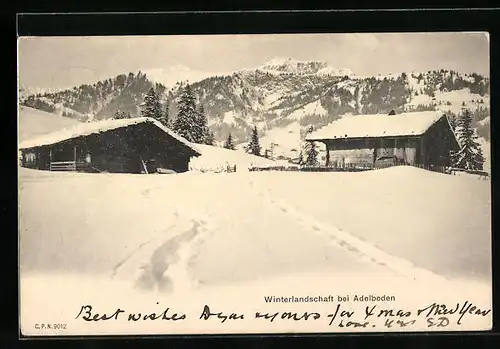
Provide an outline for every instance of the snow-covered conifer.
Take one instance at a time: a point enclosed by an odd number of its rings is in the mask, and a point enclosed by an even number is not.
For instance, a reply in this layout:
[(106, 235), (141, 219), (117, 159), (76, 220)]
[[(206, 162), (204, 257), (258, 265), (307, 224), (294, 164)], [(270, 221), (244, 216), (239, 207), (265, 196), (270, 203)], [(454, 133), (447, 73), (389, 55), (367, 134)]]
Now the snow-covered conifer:
[(231, 133), (229, 133), (227, 138), (223, 146), (224, 148), (234, 150), (235, 148), (233, 142)]
[(457, 121), (456, 132), (461, 149), (452, 155), (453, 166), (469, 170), (483, 170), (484, 158), (480, 145), (477, 141), (478, 138), (472, 126), (472, 117), (470, 112), (468, 109), (464, 109)]
[(305, 165), (312, 166), (316, 166), (318, 163), (317, 158), (319, 153), (317, 149), (316, 148), (316, 143), (311, 141), (306, 141), (304, 148), (305, 157), (304, 162)]
[(177, 105), (178, 112), (172, 127), (174, 131), (191, 142), (200, 142), (202, 131), (198, 124), (198, 114), (196, 110), (196, 100), (190, 85), (188, 83), (184, 88), (179, 98)]
[(248, 145), (247, 151), (251, 154), (258, 156), (261, 156), (261, 150), (257, 128), (255, 125), (252, 131), (251, 139)]
[(153, 88), (151, 88), (146, 95), (144, 99), (144, 103), (141, 104), (142, 109), (141, 112), (141, 116), (153, 118), (163, 123), (164, 121), (162, 109), (159, 97)]

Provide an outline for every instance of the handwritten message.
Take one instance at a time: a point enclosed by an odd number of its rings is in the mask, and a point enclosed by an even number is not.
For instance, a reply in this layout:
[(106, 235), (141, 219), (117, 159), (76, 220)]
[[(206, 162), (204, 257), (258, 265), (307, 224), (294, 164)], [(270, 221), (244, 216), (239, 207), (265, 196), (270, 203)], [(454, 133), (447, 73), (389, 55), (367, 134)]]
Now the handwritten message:
[[(75, 319), (86, 322), (122, 321), (131, 322), (159, 321), (176, 322), (194, 319), (201, 321), (211, 321), (226, 324), (231, 322), (258, 321), (272, 323), (287, 321), (295, 323), (304, 322), (324, 322), (330, 326), (348, 329), (355, 328), (377, 329), (382, 331), (393, 328), (406, 328), (410, 331), (413, 326), (432, 328), (445, 328), (451, 324), (462, 325), (471, 317), (487, 317), (492, 309), (481, 309), (472, 302), (465, 301), (452, 304), (433, 303), (424, 305), (415, 309), (404, 309), (388, 308), (379, 304), (368, 304), (361, 310), (354, 311), (344, 304), (340, 303), (327, 305), (324, 312), (310, 311), (255, 311), (248, 313), (227, 312), (222, 309), (217, 309), (207, 304), (201, 307), (198, 313), (192, 314), (187, 314), (180, 310), (172, 307), (166, 307), (154, 312), (130, 312), (125, 309), (119, 308), (107, 312), (88, 304), (82, 305), (76, 315)], [(159, 307), (159, 301), (155, 304)]]

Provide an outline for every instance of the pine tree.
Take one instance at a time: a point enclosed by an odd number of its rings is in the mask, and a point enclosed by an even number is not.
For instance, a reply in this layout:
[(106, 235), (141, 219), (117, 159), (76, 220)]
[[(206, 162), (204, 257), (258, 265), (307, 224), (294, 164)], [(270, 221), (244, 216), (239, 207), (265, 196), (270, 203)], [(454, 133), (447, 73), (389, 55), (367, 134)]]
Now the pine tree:
[[(300, 150), (299, 159), (299, 164), (302, 165), (314, 166), (317, 165), (317, 157), (319, 153), (316, 148), (315, 142), (305, 140)], [(308, 134), (312, 133), (314, 131), (314, 127), (312, 125), (305, 130), (304, 139), (306, 139)]]
[(247, 150), (249, 153), (257, 156), (261, 156), (261, 149), (259, 141), (258, 133), (257, 128), (255, 125), (252, 131), (251, 139), (248, 145)]
[(131, 114), (128, 112), (122, 112), (124, 111), (117, 110), (114, 116), (114, 119), (126, 119), (131, 118)]
[(235, 146), (234, 146), (231, 133), (229, 133), (227, 138), (223, 146), (224, 148), (234, 150), (235, 148)]
[(205, 144), (210, 145), (215, 145), (215, 137), (213, 132), (209, 131), (207, 136), (205, 140)]
[(303, 150), (301, 147), (298, 157), (298, 161), (297, 161), (299, 165), (304, 165), (305, 161), (304, 163), (304, 155)]
[(484, 158), (480, 145), (477, 141), (478, 138), (472, 127), (472, 117), (469, 110), (465, 109), (459, 117), (457, 123), (456, 131), (458, 140), (461, 148), (458, 152), (452, 154), (452, 158), (453, 166), (464, 169), (471, 170), (483, 170)]
[(167, 127), (171, 127), (170, 122), (169, 108), (169, 104), (167, 100), (165, 103), (165, 105), (163, 115), (163, 124)]
[(177, 106), (178, 110), (177, 116), (172, 126), (173, 131), (177, 133), (191, 142), (200, 142), (202, 131), (198, 124), (198, 114), (196, 110), (195, 96), (189, 84), (187, 84), (180, 95)]
[(204, 108), (202, 105), (198, 108), (197, 117), (197, 126), (200, 130), (199, 139), (197, 143), (202, 143), (207, 144), (207, 141), (210, 136), (210, 131), (208, 127), (208, 124)]
[(447, 116), (449, 123), (451, 127), (454, 132), (456, 131), (457, 122), (457, 118), (455, 114), (451, 113), (450, 112)]
[(164, 122), (162, 109), (159, 97), (153, 88), (150, 88), (149, 92), (146, 95), (144, 99), (144, 103), (141, 104), (142, 109), (141, 112), (141, 116), (153, 118), (163, 123)]
[(477, 170), (483, 170), (484, 168), (485, 159), (484, 156), (481, 146), (479, 146), (475, 157), (474, 160), (477, 165)]
[(306, 143), (304, 149), (306, 159), (304, 160), (305, 165), (311, 166), (315, 166), (318, 164), (317, 157), (319, 153), (316, 148), (316, 146), (315, 142), (310, 141), (306, 141)]

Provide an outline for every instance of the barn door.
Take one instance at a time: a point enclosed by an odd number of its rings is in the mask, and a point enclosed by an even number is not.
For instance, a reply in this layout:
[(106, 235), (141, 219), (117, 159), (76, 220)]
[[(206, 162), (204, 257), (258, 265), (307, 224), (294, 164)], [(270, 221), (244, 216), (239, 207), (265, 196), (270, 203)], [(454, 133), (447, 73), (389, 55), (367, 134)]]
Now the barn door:
[(411, 165), (415, 165), (417, 158), (416, 160), (417, 152), (416, 143), (415, 139), (408, 139), (406, 143), (405, 151), (405, 155), (407, 163)]
[(384, 157), (393, 156), (394, 154), (394, 141), (392, 140), (385, 139), (381, 138), (380, 141), (378, 151), (377, 158)]

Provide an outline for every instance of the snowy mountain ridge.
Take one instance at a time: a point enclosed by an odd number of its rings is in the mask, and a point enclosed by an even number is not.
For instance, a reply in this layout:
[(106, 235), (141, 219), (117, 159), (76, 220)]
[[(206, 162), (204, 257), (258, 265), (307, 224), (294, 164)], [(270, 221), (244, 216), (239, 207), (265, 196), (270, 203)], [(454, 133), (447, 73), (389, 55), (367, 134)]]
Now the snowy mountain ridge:
[(284, 73), (288, 73), (306, 75), (316, 74), (321, 75), (344, 76), (353, 76), (354, 74), (350, 69), (344, 68), (339, 69), (331, 67), (328, 63), (319, 61), (301, 61), (290, 58), (274, 58), (257, 68), (257, 70), (261, 70), (265, 72), (276, 74)]

